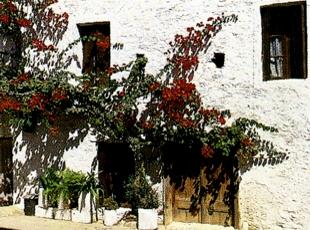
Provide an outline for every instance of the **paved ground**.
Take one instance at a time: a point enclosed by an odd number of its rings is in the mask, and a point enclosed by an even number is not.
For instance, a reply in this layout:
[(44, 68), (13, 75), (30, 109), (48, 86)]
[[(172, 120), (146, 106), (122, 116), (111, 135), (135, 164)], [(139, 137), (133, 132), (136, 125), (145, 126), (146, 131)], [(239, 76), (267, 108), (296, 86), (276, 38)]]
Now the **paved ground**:
[[(120, 225), (109, 227), (104, 226), (101, 221), (96, 223), (90, 224), (86, 224), (76, 223), (69, 221), (63, 221), (57, 220), (47, 219), (31, 216), (25, 216), (22, 211), (15, 206), (9, 206), (7, 207), (0, 207), (0, 230), (5, 229), (10, 230), (14, 229), (15, 230), (71, 230), (126, 230), (132, 230), (136, 229), (135, 222), (123, 223)], [(200, 224), (187, 224), (175, 222), (166, 227), (162, 225), (159, 226), (158, 230), (233, 230), (233, 228), (226, 228), (221, 226)]]

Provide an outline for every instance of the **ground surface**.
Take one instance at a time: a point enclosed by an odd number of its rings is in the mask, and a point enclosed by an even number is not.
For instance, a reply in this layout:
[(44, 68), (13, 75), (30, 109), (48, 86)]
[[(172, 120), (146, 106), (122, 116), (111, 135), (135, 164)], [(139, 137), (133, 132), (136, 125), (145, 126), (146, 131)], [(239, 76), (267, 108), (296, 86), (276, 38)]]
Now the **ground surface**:
[[(9, 206), (7, 207), (0, 207), (0, 229), (29, 230), (59, 230), (57, 229), (74, 230), (78, 229), (81, 230), (131, 230), (135, 229), (135, 222), (125, 223), (124, 224), (111, 227), (105, 227), (101, 221), (96, 223), (90, 224), (86, 224), (76, 223), (69, 221), (64, 221), (47, 219), (31, 216), (25, 216), (22, 211), (18, 208), (14, 206)], [(175, 222), (166, 227), (160, 225), (158, 230), (233, 230), (233, 228), (227, 228), (219, 226), (214, 225), (198, 224), (191, 224), (179, 223)]]

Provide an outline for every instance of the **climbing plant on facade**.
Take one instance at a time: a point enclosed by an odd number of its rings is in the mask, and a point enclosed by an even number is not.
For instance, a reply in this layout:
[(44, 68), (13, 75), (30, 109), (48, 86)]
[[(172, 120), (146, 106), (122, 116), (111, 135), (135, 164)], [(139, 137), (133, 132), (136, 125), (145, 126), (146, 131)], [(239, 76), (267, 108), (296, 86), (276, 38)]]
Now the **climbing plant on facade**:
[[(100, 141), (128, 143), (139, 161), (150, 160), (146, 157), (145, 148), (156, 159), (162, 161), (167, 170), (160, 171), (169, 174), (171, 160), (166, 161), (165, 148), (170, 144), (186, 145), (188, 149), (198, 149), (201, 162), (217, 158), (224, 162), (233, 162), (234, 167), (246, 170), (260, 153), (267, 153), (269, 160), (278, 163), (286, 157), (284, 153), (277, 151), (269, 141), (262, 140), (257, 131), (259, 129), (275, 133), (276, 129), (247, 118), (240, 118), (227, 124), (230, 114), (229, 110), (222, 111), (202, 103), (201, 97), (193, 81), (199, 62), (200, 56), (207, 52), (212, 41), (226, 23), (237, 20), (236, 16), (209, 17), (205, 22), (199, 22), (193, 27), (188, 27), (185, 35), (177, 34), (165, 53), (168, 63), (155, 75), (146, 73), (147, 58), (139, 53), (136, 59), (126, 64), (110, 66), (105, 72), (97, 73), (96, 79), (101, 77), (110, 79), (108, 84), (100, 85), (89, 84), (91, 77), (89, 73), (79, 76), (67, 70), (72, 62), (78, 59), (68, 51), (83, 39), (94, 40), (99, 48), (106, 48), (111, 43), (97, 35), (74, 40), (67, 48), (61, 49), (57, 45), (62, 39), (67, 27), (69, 15), (65, 12), (60, 14), (53, 11), (51, 5), (57, 1), (42, 0), (38, 1), (27, 0), (23, 1), (3, 0), (0, 5), (0, 30), (5, 36), (0, 36), (2, 44), (11, 44), (10, 49), (3, 49), (0, 76), (0, 112), (5, 115), (3, 121), (23, 127), (25, 131), (30, 131), (39, 123), (51, 127), (51, 131), (56, 132), (56, 119), (66, 116), (80, 115), (86, 118)], [(122, 72), (125, 77), (119, 79), (115, 77)]]
[(58, 1), (49, 1), (45, 0), (41, 1), (21, 1), (5, 0), (0, 3), (0, 22), (2, 54), (1, 59), (1, 69), (0, 111), (4, 114), (9, 115), (2, 122), (6, 121), (10, 124), (16, 124), (21, 126), (28, 130), (33, 128), (42, 119), (47, 122), (53, 124), (57, 114), (72, 103), (71, 95), (72, 85), (68, 84), (70, 77), (70, 73), (66, 72), (64, 67), (68, 65), (72, 57), (67, 57), (65, 52), (58, 49), (57, 46), (67, 28), (69, 15), (66, 13), (59, 14), (54, 12), (49, 6)]

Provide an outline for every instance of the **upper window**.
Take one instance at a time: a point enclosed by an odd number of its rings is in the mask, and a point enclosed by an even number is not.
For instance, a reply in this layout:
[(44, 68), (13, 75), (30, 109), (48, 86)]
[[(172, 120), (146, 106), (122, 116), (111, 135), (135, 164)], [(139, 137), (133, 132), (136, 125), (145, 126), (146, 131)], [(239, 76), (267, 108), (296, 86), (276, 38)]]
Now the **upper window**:
[(4, 34), (0, 35), (0, 66), (2, 70), (6, 68), (11, 71), (16, 71), (19, 61), (20, 63), (21, 53), (21, 49), (20, 44), (16, 41), (18, 40), (18, 36), (14, 36), (5, 34), (3, 35)]
[(93, 76), (92, 80), (92, 84), (98, 84), (96, 83), (104, 84), (108, 84), (108, 79), (102, 77), (104, 72), (109, 68), (110, 64), (110, 26), (109, 22), (97, 22), (93, 23), (78, 24), (79, 32), (82, 38), (87, 38), (82, 40), (83, 48), (83, 61), (82, 72)]
[(263, 76), (264, 80), (269, 80), (293, 78), (307, 78), (307, 55), (306, 32), (306, 5), (305, 0), (301, 2), (296, 2), (270, 5), (261, 7), (262, 27), (262, 47), (263, 63)]

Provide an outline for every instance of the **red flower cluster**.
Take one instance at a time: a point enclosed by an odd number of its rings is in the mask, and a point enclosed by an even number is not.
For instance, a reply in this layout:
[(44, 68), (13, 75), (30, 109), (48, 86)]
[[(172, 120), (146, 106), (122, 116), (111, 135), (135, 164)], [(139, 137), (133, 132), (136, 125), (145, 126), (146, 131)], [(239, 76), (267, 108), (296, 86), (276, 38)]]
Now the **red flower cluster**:
[(36, 109), (43, 111), (44, 111), (47, 101), (46, 96), (44, 94), (40, 93), (35, 93), (37, 94), (32, 95), (28, 102), (29, 107), (33, 110)]
[(212, 118), (220, 116), (220, 111), (213, 108), (211, 109), (205, 109), (203, 108), (199, 110), (200, 114), (204, 116), (205, 120), (206, 119)]
[(5, 6), (6, 9), (7, 7), (8, 11), (13, 12), (13, 13), (17, 11), (17, 7), (15, 5), (12, 1), (13, 0), (11, 0), (7, 2)]
[(196, 56), (178, 56), (174, 59), (174, 63), (176, 68), (180, 68), (185, 71), (187, 71), (189, 70), (197, 67), (199, 63), (198, 57)]
[(29, 76), (25, 73), (24, 73), (20, 75), (15, 79), (10, 81), (11, 84), (16, 85), (17, 85), (23, 82), (28, 80), (29, 78)]
[(224, 117), (220, 112), (220, 111), (213, 108), (214, 109), (205, 109), (201, 108), (199, 111), (199, 112), (203, 117), (206, 123), (207, 122), (211, 120), (215, 120), (221, 124), (222, 125), (223, 125), (227, 122), (226, 121)]
[(156, 82), (154, 82), (150, 84), (149, 87), (149, 91), (152, 92), (153, 92), (159, 89), (160, 87), (160, 83)]
[(221, 28), (221, 24), (225, 22), (223, 20), (224, 16), (221, 19), (220, 17), (214, 18), (208, 18), (208, 23), (204, 24), (203, 22), (197, 23), (196, 27), (188, 27), (187, 30), (188, 33), (184, 36), (179, 34), (175, 35), (174, 41), (169, 43), (171, 48), (165, 53), (169, 55), (168, 62), (174, 66), (171, 72), (173, 78), (182, 78), (186, 79), (190, 81), (193, 80), (194, 72), (198, 67), (199, 62), (198, 57), (199, 53), (206, 52), (210, 44), (210, 38), (216, 34)]
[(150, 122), (142, 122), (142, 128), (145, 129), (152, 129), (154, 126), (154, 124)]
[(182, 126), (186, 128), (195, 126), (196, 123), (191, 119), (191, 115), (193, 111), (187, 108), (187, 105), (194, 103), (199, 105), (201, 99), (195, 93), (195, 85), (187, 82), (184, 79), (174, 80), (172, 87), (167, 87), (162, 90), (162, 100), (159, 106), (159, 108), (165, 112), (169, 118), (180, 124)]
[(54, 50), (55, 50), (55, 47), (52, 45), (48, 45), (48, 47), (45, 43), (44, 45), (44, 42), (38, 39), (34, 39), (33, 41), (32, 39), (32, 44), (34, 48), (35, 48), (39, 51)]
[(214, 150), (208, 145), (204, 145), (201, 149), (201, 155), (205, 158), (209, 158), (213, 157), (214, 154)]
[(251, 139), (247, 137), (241, 140), (241, 145), (244, 147), (248, 147), (253, 145), (253, 143)]
[(97, 41), (96, 43), (97, 47), (104, 49), (108, 49), (110, 46), (110, 42), (108, 40), (104, 40), (102, 41)]
[(7, 15), (2, 14), (1, 16), (0, 14), (0, 22), (4, 24), (9, 24), (10, 22), (10, 17)]
[(219, 123), (222, 125), (223, 125), (227, 122), (226, 121), (223, 115), (220, 115), (218, 118)]
[(125, 95), (125, 91), (124, 90), (118, 93), (119, 98), (120, 97), (124, 97)]
[(64, 90), (60, 89), (55, 89), (52, 93), (52, 100), (55, 101), (61, 101), (67, 99), (68, 97), (67, 93)]
[(56, 136), (58, 136), (60, 132), (60, 131), (59, 127), (57, 127), (53, 126), (55, 127), (50, 127), (49, 130), (50, 134), (55, 137)]
[(166, 101), (172, 101), (181, 99), (183, 100), (187, 100), (192, 95), (195, 90), (196, 89), (195, 84), (186, 82), (186, 80), (182, 79), (177, 79), (179, 80), (174, 80), (174, 83), (172, 87), (170, 88), (167, 87), (163, 89), (162, 94), (163, 100)]
[(23, 18), (22, 19), (18, 19), (16, 20), (16, 24), (20, 26), (21, 27), (28, 27), (32, 25), (30, 24), (32, 24), (30, 20)]
[(21, 105), (17, 100), (9, 98), (4, 97), (0, 102), (0, 111), (2, 112), (6, 110), (12, 110), (19, 111), (21, 109)]

